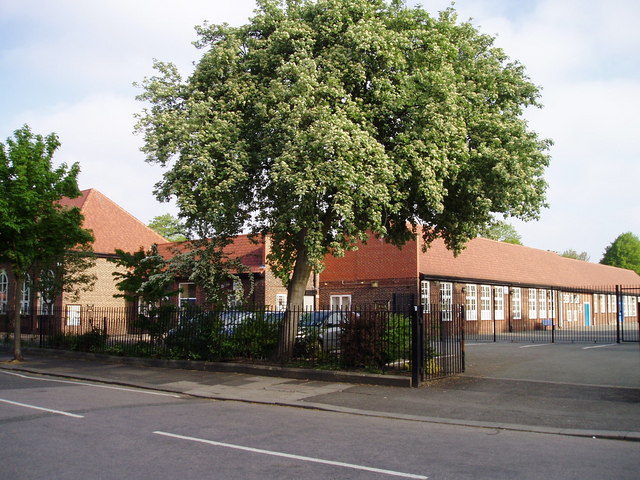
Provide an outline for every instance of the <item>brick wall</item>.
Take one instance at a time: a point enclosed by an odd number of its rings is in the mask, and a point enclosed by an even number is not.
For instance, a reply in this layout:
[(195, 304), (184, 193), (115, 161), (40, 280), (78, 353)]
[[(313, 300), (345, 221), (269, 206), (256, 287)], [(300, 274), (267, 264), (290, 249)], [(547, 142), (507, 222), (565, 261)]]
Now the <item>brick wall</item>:
[(113, 272), (116, 271), (119, 267), (103, 258), (97, 258), (95, 267), (91, 271), (97, 275), (97, 279), (92, 291), (81, 293), (78, 300), (71, 300), (67, 294), (63, 295), (63, 305), (70, 304), (78, 304), (83, 306), (92, 305), (96, 307), (126, 307), (126, 301), (122, 298), (116, 298), (112, 295), (121, 293), (116, 287), (116, 280), (113, 276)]

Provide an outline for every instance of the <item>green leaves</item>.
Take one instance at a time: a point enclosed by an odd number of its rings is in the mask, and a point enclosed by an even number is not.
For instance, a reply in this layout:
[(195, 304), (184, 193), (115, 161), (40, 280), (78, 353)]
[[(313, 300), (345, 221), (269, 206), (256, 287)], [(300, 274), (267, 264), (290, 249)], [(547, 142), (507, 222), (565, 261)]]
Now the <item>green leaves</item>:
[(55, 133), (45, 137), (34, 135), (26, 125), (14, 133), (14, 137), (7, 139), (6, 144), (0, 144), (0, 261), (9, 262), (17, 275), (23, 276), (35, 265), (52, 265), (61, 260), (65, 252), (74, 248), (84, 248), (92, 243), (93, 237), (90, 231), (81, 228), (82, 216), (78, 208), (63, 208), (57, 203), (62, 197), (75, 198), (81, 195), (76, 182), (80, 166), (76, 163), (69, 167), (63, 164), (53, 169), (52, 158), (60, 143)]
[(603, 257), (599, 263), (632, 270), (640, 275), (640, 240), (637, 236), (630, 232), (626, 232), (618, 236), (606, 249)]
[(183, 82), (170, 64), (156, 64), (160, 76), (145, 80), (142, 98), (152, 106), (141, 114), (137, 130), (144, 134), (147, 159), (170, 167), (155, 191), (161, 199), (175, 197), (188, 226), (205, 235), (233, 235), (245, 230), (272, 236), (271, 265), (282, 280), (288, 283), (296, 261), (301, 260), (321, 271), (325, 254), (339, 255), (372, 232), (400, 245), (413, 236), (415, 225), (423, 225), (427, 241), (441, 235), (452, 249), (459, 250), (498, 214), (531, 220), (545, 205), (544, 170), (548, 163), (547, 142), (529, 130), (521, 114), (524, 108), (537, 105), (538, 89), (527, 79), (523, 67), (492, 46), (493, 39), (466, 23), (458, 24), (453, 9), (433, 18), (421, 8), (406, 8), (402, 2), (371, 0), (263, 1), (249, 25), (233, 28), (226, 25), (200, 27), (198, 46), (206, 50), (191, 77)]

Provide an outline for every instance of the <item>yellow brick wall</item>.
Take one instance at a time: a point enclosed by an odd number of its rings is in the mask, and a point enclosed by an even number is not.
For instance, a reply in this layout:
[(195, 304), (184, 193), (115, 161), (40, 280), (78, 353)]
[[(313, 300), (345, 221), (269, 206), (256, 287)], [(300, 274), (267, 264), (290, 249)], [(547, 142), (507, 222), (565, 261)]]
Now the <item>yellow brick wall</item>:
[(115, 284), (116, 282), (112, 274), (118, 267), (114, 264), (109, 262), (104, 258), (97, 258), (95, 267), (91, 271), (96, 274), (97, 278), (93, 290), (81, 293), (80, 298), (76, 301), (71, 301), (66, 294), (63, 300), (63, 304), (79, 304), (83, 306), (93, 305), (96, 307), (126, 307), (126, 301), (122, 298), (114, 298), (113, 294), (120, 293)]

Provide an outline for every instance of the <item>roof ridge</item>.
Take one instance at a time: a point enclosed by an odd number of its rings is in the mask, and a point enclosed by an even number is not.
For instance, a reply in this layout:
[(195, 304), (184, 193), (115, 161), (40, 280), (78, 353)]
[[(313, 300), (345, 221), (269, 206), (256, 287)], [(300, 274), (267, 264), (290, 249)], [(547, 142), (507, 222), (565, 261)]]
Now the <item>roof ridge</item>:
[(162, 243), (169, 243), (167, 239), (163, 236), (148, 226), (146, 224), (129, 212), (115, 202), (98, 190), (94, 188), (89, 188), (89, 193), (85, 202), (89, 200), (89, 196), (94, 197), (98, 196), (107, 201), (113, 205), (119, 210), (125, 214), (139, 224), (147, 229), (152, 231), (159, 236), (166, 242)]

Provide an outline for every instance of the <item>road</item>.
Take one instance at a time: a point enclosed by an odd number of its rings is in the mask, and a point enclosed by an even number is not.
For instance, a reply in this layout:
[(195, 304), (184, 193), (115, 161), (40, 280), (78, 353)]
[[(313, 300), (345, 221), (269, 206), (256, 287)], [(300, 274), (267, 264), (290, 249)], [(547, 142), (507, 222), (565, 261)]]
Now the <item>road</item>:
[(0, 371), (0, 479), (165, 479), (363, 479), (406, 478), (455, 479), (637, 479), (640, 466), (639, 443), (464, 427), (318, 411), (309, 409), (196, 399), (179, 395), (4, 371)]

